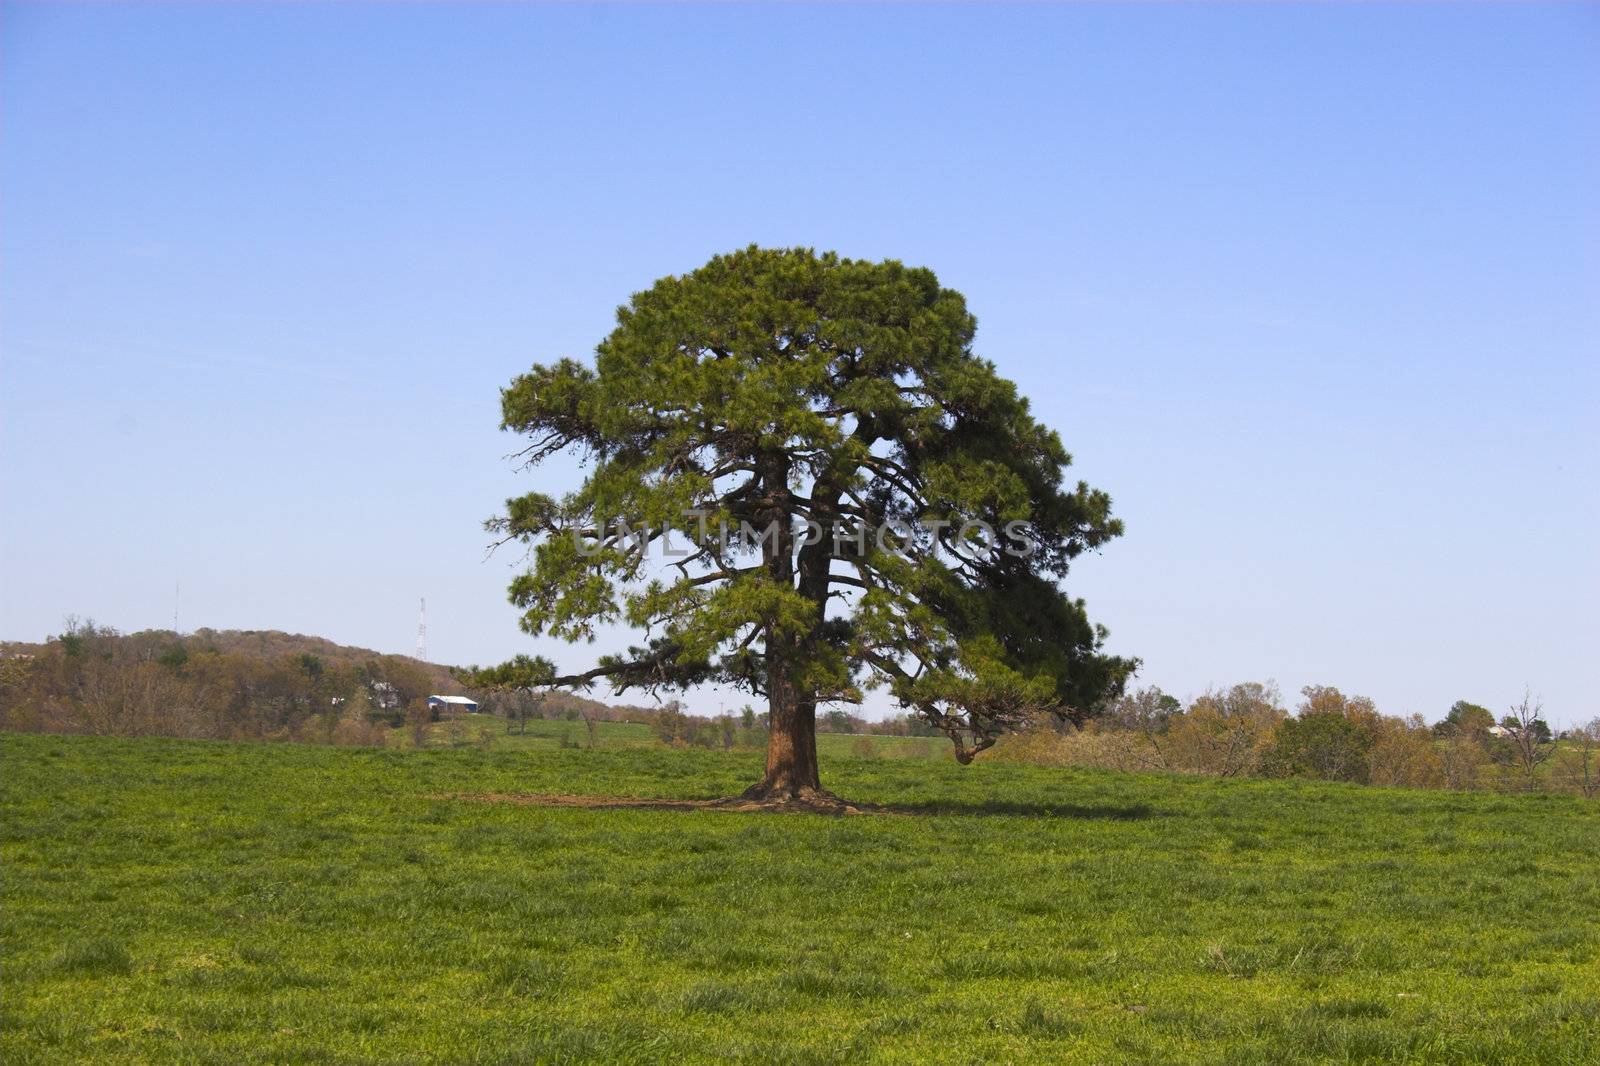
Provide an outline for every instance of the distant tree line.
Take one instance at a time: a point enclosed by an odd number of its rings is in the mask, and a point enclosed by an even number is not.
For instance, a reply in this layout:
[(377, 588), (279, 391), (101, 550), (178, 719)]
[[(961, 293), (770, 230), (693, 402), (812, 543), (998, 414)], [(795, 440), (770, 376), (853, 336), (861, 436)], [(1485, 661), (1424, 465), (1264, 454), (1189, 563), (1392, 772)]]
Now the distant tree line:
[[(760, 747), (766, 743), (768, 716), (747, 705), (734, 714), (695, 715), (675, 700), (658, 707), (606, 705), (559, 689), (503, 686), (464, 690), (443, 667), (292, 634), (200, 630), (187, 636), (157, 630), (124, 635), (89, 621), (70, 620), (63, 634), (42, 644), (0, 646), (0, 728), (21, 731), (383, 745), (392, 730), (405, 726), (414, 744), (425, 743), (437, 714), (425, 703), (428, 694), (470, 691), (485, 711), (504, 717), (515, 734), (536, 718), (584, 722), (593, 745), (596, 723), (613, 720), (648, 725), (662, 744), (711, 748)], [(995, 757), (1020, 761), (1240, 777), (1299, 777), (1402, 787), (1566, 791), (1592, 798), (1600, 794), (1600, 718), (1556, 736), (1530, 696), (1498, 718), (1482, 705), (1458, 700), (1439, 723), (1380, 713), (1372, 700), (1327, 686), (1309, 686), (1292, 712), (1272, 685), (1245, 683), (1205, 693), (1187, 704), (1153, 687), (1124, 695), (1079, 727), (1049, 716), (998, 744)], [(858, 735), (936, 736), (936, 728), (908, 714), (873, 722), (834, 708), (818, 720), (820, 731)]]
[(1227, 777), (1296, 777), (1417, 788), (1568, 791), (1591, 798), (1600, 793), (1600, 718), (1557, 736), (1545, 722), (1539, 704), (1528, 695), (1499, 720), (1485, 707), (1459, 700), (1439, 723), (1430, 726), (1419, 716), (1382, 715), (1370, 698), (1346, 695), (1332, 686), (1308, 686), (1292, 713), (1272, 685), (1244, 683), (1206, 693), (1187, 704), (1153, 687), (1126, 694), (1080, 729), (1047, 721), (1001, 742), (995, 754), (1013, 760), (1068, 765), (1087, 765), (1129, 770), (1159, 770)]
[[(426, 696), (442, 690), (438, 670), (408, 658), (344, 648), (322, 640), (283, 634), (243, 634), (202, 630), (184, 637), (169, 631), (148, 631), (126, 635), (89, 621), (70, 620), (65, 632), (41, 645), (8, 645), (0, 662), (0, 726), (10, 730), (135, 736), (152, 735), (218, 739), (287, 740), (348, 744), (382, 744), (388, 729), (427, 713)], [(308, 644), (328, 654), (302, 650)]]

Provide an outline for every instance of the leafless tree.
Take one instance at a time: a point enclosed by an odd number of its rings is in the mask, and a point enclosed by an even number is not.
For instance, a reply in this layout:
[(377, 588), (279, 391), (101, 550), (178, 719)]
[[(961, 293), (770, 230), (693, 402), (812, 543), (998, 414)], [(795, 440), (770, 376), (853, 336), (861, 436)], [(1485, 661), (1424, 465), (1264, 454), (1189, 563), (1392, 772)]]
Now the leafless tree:
[(1512, 706), (1506, 720), (1510, 734), (1508, 738), (1516, 761), (1526, 777), (1526, 788), (1531, 791), (1536, 787), (1537, 768), (1555, 754), (1557, 746), (1550, 737), (1550, 731), (1542, 716), (1542, 703), (1533, 698), (1530, 692), (1525, 691), (1524, 698), (1516, 705)]
[(506, 714), (508, 721), (508, 734), (511, 730), (511, 723), (515, 723), (518, 735), (526, 733), (526, 723), (529, 718), (539, 716), (543, 705), (550, 694), (548, 689), (519, 688), (508, 692), (506, 702)]
[(1445, 781), (1449, 788), (1459, 790), (1476, 788), (1480, 773), (1487, 757), (1484, 747), (1477, 735), (1465, 730), (1452, 729), (1440, 740), (1440, 753)]
[(1575, 727), (1567, 733), (1561, 746), (1561, 752), (1558, 763), (1563, 781), (1584, 797), (1592, 799), (1600, 794), (1600, 718), (1595, 718), (1585, 725)]
[(1107, 724), (1137, 739), (1140, 743), (1125, 745), (1141, 768), (1168, 770), (1174, 769), (1165, 748), (1165, 734), (1169, 721), (1182, 713), (1182, 703), (1155, 687), (1145, 687), (1116, 701), (1107, 716)]

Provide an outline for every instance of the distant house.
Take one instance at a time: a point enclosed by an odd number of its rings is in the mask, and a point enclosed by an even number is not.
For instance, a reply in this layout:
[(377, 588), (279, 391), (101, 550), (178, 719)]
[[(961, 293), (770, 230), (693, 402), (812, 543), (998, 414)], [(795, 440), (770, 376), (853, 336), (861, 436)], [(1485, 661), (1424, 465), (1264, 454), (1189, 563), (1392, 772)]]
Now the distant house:
[(1488, 728), (1487, 733), (1491, 736), (1499, 738), (1506, 738), (1516, 736), (1516, 731), (1501, 725), (1493, 725)]
[(477, 713), (479, 709), (479, 703), (466, 697), (456, 696), (431, 695), (427, 697), (427, 705), (434, 710), (458, 709), (468, 713)]

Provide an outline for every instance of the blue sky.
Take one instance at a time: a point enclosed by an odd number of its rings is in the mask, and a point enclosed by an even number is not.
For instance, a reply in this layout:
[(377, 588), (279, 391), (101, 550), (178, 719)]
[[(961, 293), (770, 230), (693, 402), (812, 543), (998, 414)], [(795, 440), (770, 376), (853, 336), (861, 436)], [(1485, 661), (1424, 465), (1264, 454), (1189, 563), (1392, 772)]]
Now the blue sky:
[(1145, 658), (1142, 679), (1184, 696), (1234, 681), (1275, 679), (1289, 696), (1313, 682), (1373, 696), (1385, 711), (1438, 717), (1458, 697), (1502, 709), (1530, 686), (1558, 724), (1600, 715), (1600, 72), (1600, 8), (1573, 5), (833, 7), (7, 6), (0, 25), (0, 636), (39, 640), (74, 613), (128, 629), (169, 625), (182, 581), (181, 628), (280, 628), (393, 651), (411, 650), (419, 596), (428, 597), (431, 658), (483, 662), (534, 649), (576, 668), (609, 645), (570, 648), (523, 638), (503, 594), (513, 557), (486, 558), (482, 522), (510, 493), (571, 484), (572, 467), (518, 475), (503, 458), (517, 443), (496, 431), (498, 388), (533, 361), (590, 353), (628, 293), (743, 244), (806, 245), (933, 267), (978, 313), (980, 347), (1063, 435), (1081, 475), (1112, 494), (1128, 535), (1078, 566), (1069, 586), (1112, 631), (1111, 650)]

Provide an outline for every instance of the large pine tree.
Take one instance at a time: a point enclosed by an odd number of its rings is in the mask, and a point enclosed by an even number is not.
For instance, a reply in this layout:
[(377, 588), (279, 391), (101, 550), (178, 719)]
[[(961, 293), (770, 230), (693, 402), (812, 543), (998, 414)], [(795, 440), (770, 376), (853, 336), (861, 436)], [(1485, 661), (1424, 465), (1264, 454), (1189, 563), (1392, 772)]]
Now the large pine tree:
[(1121, 533), (1105, 492), (1062, 482), (1070, 458), (1055, 433), (1037, 423), (1015, 388), (972, 350), (975, 322), (960, 293), (941, 287), (932, 271), (791, 250), (750, 248), (658, 282), (618, 310), (616, 328), (598, 347), (593, 367), (569, 359), (532, 368), (503, 391), (503, 428), (531, 438), (522, 454), (530, 467), (563, 450), (581, 453), (588, 474), (580, 489), (559, 499), (536, 493), (514, 499), (490, 527), (531, 547), (529, 567), (509, 588), (526, 632), (584, 641), (596, 624), (621, 622), (642, 631), (642, 644), (582, 672), (558, 677), (543, 662), (524, 659), (500, 669), (499, 677), (584, 686), (604, 677), (616, 688), (676, 689), (714, 681), (763, 695), (771, 711), (766, 772), (749, 799), (824, 803), (814, 737), (818, 703), (860, 701), (863, 688), (880, 687), (950, 736), (963, 763), (1035, 713), (1081, 721), (1120, 689), (1137, 662), (1102, 654), (1105, 631), (1058, 588), (1071, 559)]

